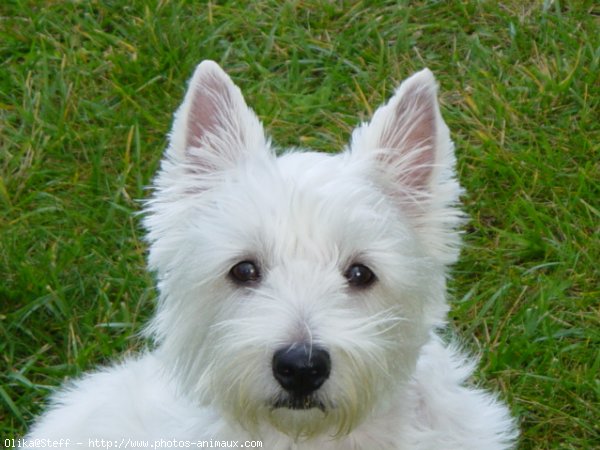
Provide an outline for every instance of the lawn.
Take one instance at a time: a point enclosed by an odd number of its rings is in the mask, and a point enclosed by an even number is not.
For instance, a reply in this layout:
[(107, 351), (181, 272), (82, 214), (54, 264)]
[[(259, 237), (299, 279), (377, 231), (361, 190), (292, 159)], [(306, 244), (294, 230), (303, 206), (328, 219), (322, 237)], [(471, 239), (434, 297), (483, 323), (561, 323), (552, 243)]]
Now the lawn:
[(202, 59), (217, 59), (239, 85), (277, 143), (334, 152), (344, 147), (357, 120), (365, 120), (403, 78), (424, 66), (433, 70), (440, 83), (442, 111), (456, 142), (460, 180), (467, 190), (463, 203), (471, 219), (465, 230), (465, 249), (453, 272), (451, 326), (482, 359), (476, 382), (499, 392), (521, 421), (521, 449), (587, 449), (600, 446), (600, 8), (595, 1), (413, 1), (296, 2), (93, 1), (73, 2), (8, 0), (0, 4), (0, 439), (20, 436), (40, 409), (48, 393), (65, 379), (144, 345), (137, 335), (154, 307), (153, 278), (145, 269), (145, 246), (138, 211), (165, 145), (171, 119), (195, 65)]

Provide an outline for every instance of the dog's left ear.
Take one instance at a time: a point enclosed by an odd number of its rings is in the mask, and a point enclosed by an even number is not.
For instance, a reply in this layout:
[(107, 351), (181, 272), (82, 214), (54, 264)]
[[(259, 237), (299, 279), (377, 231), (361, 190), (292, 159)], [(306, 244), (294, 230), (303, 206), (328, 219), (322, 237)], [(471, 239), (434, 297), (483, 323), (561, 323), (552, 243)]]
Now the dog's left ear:
[(196, 172), (210, 172), (229, 168), (240, 160), (254, 154), (264, 153), (268, 145), (263, 128), (254, 112), (247, 106), (240, 90), (218, 64), (206, 59), (197, 66), (191, 80), (183, 102), (176, 113), (167, 154), (177, 161), (193, 166)]
[(461, 190), (455, 178), (455, 161), (454, 150), (447, 126), (442, 118), (437, 98), (437, 84), (431, 71), (424, 69), (403, 82), (389, 101), (377, 109), (369, 123), (361, 125), (353, 133), (350, 148), (352, 158), (358, 158), (371, 168), (377, 181), (413, 222), (417, 230), (421, 231), (436, 255), (446, 262), (452, 262), (457, 255), (452, 249), (457, 243), (456, 227), (461, 221), (462, 215), (456, 206)]

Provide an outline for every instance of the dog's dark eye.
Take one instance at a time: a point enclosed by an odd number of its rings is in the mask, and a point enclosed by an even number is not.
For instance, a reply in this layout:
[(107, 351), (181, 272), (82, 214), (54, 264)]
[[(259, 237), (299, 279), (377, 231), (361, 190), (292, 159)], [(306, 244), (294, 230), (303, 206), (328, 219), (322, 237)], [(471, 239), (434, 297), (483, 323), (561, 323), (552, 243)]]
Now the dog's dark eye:
[(230, 275), (233, 280), (237, 282), (245, 284), (255, 282), (260, 278), (260, 274), (258, 269), (255, 263), (251, 261), (242, 261), (234, 266), (230, 271)]
[(357, 287), (362, 288), (370, 286), (376, 279), (375, 275), (369, 268), (362, 264), (352, 264), (348, 269), (344, 275), (352, 287)]

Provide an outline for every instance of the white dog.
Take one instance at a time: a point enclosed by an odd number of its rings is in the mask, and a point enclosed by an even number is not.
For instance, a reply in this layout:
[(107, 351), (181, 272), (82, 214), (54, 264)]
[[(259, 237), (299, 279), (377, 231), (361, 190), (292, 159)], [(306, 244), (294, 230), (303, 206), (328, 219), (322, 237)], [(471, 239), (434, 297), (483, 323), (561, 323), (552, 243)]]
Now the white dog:
[(389, 102), (377, 109), (370, 122), (355, 129), (348, 149), (336, 155), (291, 150), (277, 158), (258, 118), (247, 106), (240, 91), (216, 63), (206, 60), (197, 67), (184, 101), (175, 116), (168, 149), (155, 182), (155, 194), (146, 206), (150, 268), (158, 274), (159, 307), (149, 329), (157, 348), (76, 381), (53, 397), (51, 406), (26, 437), (30, 446), (62, 439), (74, 448), (105, 446), (192, 446), (260, 441), (266, 449), (503, 449), (512, 447), (518, 432), (508, 410), (489, 393), (464, 385), (474, 366), (436, 336), (448, 309), (445, 297), (448, 266), (457, 260), (462, 216), (456, 204), (461, 190), (455, 178), (453, 146), (438, 107), (436, 81), (427, 68), (403, 82)]

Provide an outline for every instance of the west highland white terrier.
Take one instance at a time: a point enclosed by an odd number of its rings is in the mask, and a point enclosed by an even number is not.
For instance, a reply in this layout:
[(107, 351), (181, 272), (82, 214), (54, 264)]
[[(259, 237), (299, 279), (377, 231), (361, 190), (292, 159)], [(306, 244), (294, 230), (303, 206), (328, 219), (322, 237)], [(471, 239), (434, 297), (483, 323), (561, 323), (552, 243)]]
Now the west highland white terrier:
[(389, 101), (377, 109), (370, 121), (355, 128), (348, 148), (336, 155), (290, 150), (277, 157), (256, 115), (247, 106), (240, 90), (216, 63), (204, 60), (196, 69), (184, 100), (175, 116), (170, 142), (154, 184), (155, 192), (146, 205), (150, 268), (157, 274), (160, 299), (148, 332), (157, 344), (153, 350), (77, 380), (54, 396), (50, 408), (33, 427), (25, 441), (33, 446), (58, 441), (76, 448), (254, 445), (269, 449), (505, 449), (513, 446), (518, 432), (507, 408), (490, 393), (466, 385), (474, 364), (435, 334), (444, 325), (448, 306), (445, 298), (448, 269), (459, 254), (459, 226), (464, 218), (457, 205), (461, 189), (455, 177), (453, 145), (438, 105), (436, 83), (430, 70), (424, 69), (403, 82)]

